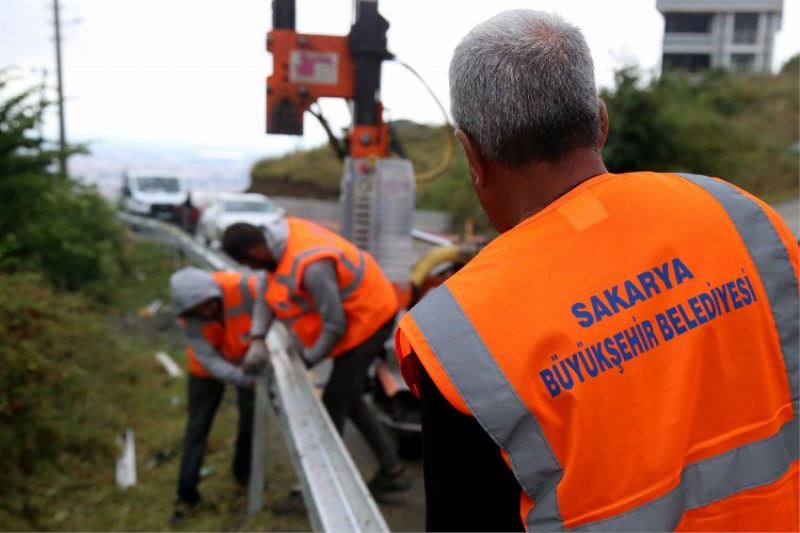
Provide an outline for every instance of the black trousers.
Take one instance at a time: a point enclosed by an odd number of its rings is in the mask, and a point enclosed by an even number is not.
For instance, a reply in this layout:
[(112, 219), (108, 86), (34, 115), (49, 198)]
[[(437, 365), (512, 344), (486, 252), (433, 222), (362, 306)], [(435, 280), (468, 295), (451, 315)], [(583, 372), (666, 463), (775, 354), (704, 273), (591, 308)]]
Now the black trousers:
[(390, 321), (364, 342), (335, 358), (332, 373), (321, 398), (334, 425), (341, 435), (344, 425), (345, 419), (350, 418), (376, 455), (381, 469), (387, 472), (392, 472), (401, 464), (393, 441), (385, 428), (379, 421), (373, 411), (363, 398), (363, 394), (367, 379), (367, 372), (374, 359), (382, 353), (384, 343), (392, 332), (393, 321)]
[[(225, 386), (224, 382), (211, 378), (200, 378), (190, 375), (188, 381), (188, 418), (183, 445), (183, 450), (178, 483), (178, 497), (189, 502), (197, 502), (200, 497), (197, 489), (202, 465), (213, 420), (223, 397)], [(254, 403), (254, 394), (252, 390), (237, 387), (237, 400), (239, 411), (238, 432), (235, 447), (235, 453), (232, 467), (233, 475), (244, 486), (249, 478), (251, 453)]]

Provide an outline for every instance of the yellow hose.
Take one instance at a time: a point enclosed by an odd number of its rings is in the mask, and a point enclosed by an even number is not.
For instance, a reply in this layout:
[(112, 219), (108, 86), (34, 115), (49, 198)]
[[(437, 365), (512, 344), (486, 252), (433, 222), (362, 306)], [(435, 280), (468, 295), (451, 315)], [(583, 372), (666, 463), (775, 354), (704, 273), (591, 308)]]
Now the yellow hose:
[(453, 138), (452, 129), (449, 124), (445, 129), (445, 135), (446, 141), (442, 157), (438, 165), (432, 169), (423, 173), (416, 174), (416, 179), (417, 183), (422, 183), (430, 181), (438, 177), (446, 171), (452, 163), (453, 157)]
[(473, 245), (450, 245), (433, 248), (420, 258), (414, 266), (411, 273), (411, 282), (414, 287), (420, 287), (431, 271), (437, 266), (445, 262), (460, 262), (465, 263), (471, 259), (476, 253), (476, 247)]
[(437, 166), (430, 170), (416, 175), (417, 184), (430, 181), (436, 178), (446, 171), (452, 162), (454, 145), (453, 136), (453, 129), (446, 111), (441, 102), (427, 83), (416, 70), (406, 63), (398, 60), (399, 64), (411, 72), (422, 84), (434, 100), (442, 113), (446, 124), (444, 129), (445, 139), (445, 145), (440, 162)]

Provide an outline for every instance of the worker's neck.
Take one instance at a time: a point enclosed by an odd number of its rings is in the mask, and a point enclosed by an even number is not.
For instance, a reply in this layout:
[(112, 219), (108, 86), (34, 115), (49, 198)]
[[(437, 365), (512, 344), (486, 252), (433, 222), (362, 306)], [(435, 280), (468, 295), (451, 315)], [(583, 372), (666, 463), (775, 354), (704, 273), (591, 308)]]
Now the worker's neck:
[(559, 162), (534, 162), (515, 170), (506, 170), (507, 175), (502, 182), (507, 185), (505, 193), (507, 197), (512, 227), (537, 213), (586, 180), (608, 172), (598, 149), (580, 148)]

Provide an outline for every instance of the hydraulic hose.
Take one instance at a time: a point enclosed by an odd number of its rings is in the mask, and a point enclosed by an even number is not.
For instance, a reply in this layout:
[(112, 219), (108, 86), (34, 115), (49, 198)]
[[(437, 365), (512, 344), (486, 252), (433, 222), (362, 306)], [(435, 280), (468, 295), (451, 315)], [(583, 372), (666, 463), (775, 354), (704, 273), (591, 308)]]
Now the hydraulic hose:
[(452, 125), (445, 109), (441, 102), (427, 83), (415, 69), (403, 61), (397, 60), (396, 61), (414, 75), (421, 83), (434, 100), (442, 113), (446, 124), (444, 131), (445, 139), (445, 144), (439, 164), (434, 168), (423, 173), (418, 173), (416, 176), (417, 183), (429, 182), (438, 177), (445, 172), (452, 162), (454, 147)]
[(440, 246), (430, 250), (417, 261), (412, 270), (410, 278), (412, 286), (417, 288), (421, 287), (424, 281), (431, 271), (441, 264), (447, 262), (457, 262), (466, 263), (474, 256), (477, 251), (477, 246), (470, 244), (462, 244), (458, 245)]

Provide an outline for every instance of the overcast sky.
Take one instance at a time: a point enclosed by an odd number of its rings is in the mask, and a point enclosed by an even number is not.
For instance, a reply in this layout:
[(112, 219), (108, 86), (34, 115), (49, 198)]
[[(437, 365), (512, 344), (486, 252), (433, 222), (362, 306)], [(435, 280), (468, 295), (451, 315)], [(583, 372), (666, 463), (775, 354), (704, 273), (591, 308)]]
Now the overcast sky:
[[(68, 135), (71, 141), (120, 140), (275, 153), (323, 142), (325, 136), (312, 117), (307, 117), (305, 138), (264, 135), (264, 87), (272, 63), (263, 46), (271, 19), (270, 0), (61, 0), (65, 25), (64, 56)], [(525, 1), (469, 0), (380, 0), (380, 11), (391, 24), (388, 36), (390, 50), (421, 73), (447, 107), (447, 68), (454, 46), (474, 25), (503, 10), (524, 7), (557, 12), (583, 29), (593, 54), (599, 86), (611, 86), (614, 68), (634, 62), (649, 70), (658, 66), (664, 21), (655, 8), (655, 0), (529, 0)], [(54, 79), (51, 0), (0, 0), (0, 68), (15, 65), (17, 74), (31, 82), (41, 79), (41, 68), (48, 68), (51, 83)], [(426, 123), (442, 122), (441, 113), (416, 80), (395, 63), (384, 66), (382, 98), (393, 119), (404, 118)], [(351, 22), (352, 0), (297, 0), (297, 27), (300, 32), (345, 35)], [(800, 1), (785, 1), (782, 29), (776, 40), (775, 68), (800, 49)], [(343, 101), (323, 101), (323, 110), (336, 127), (345, 127), (349, 119)], [(53, 115), (47, 130), (55, 134)]]

